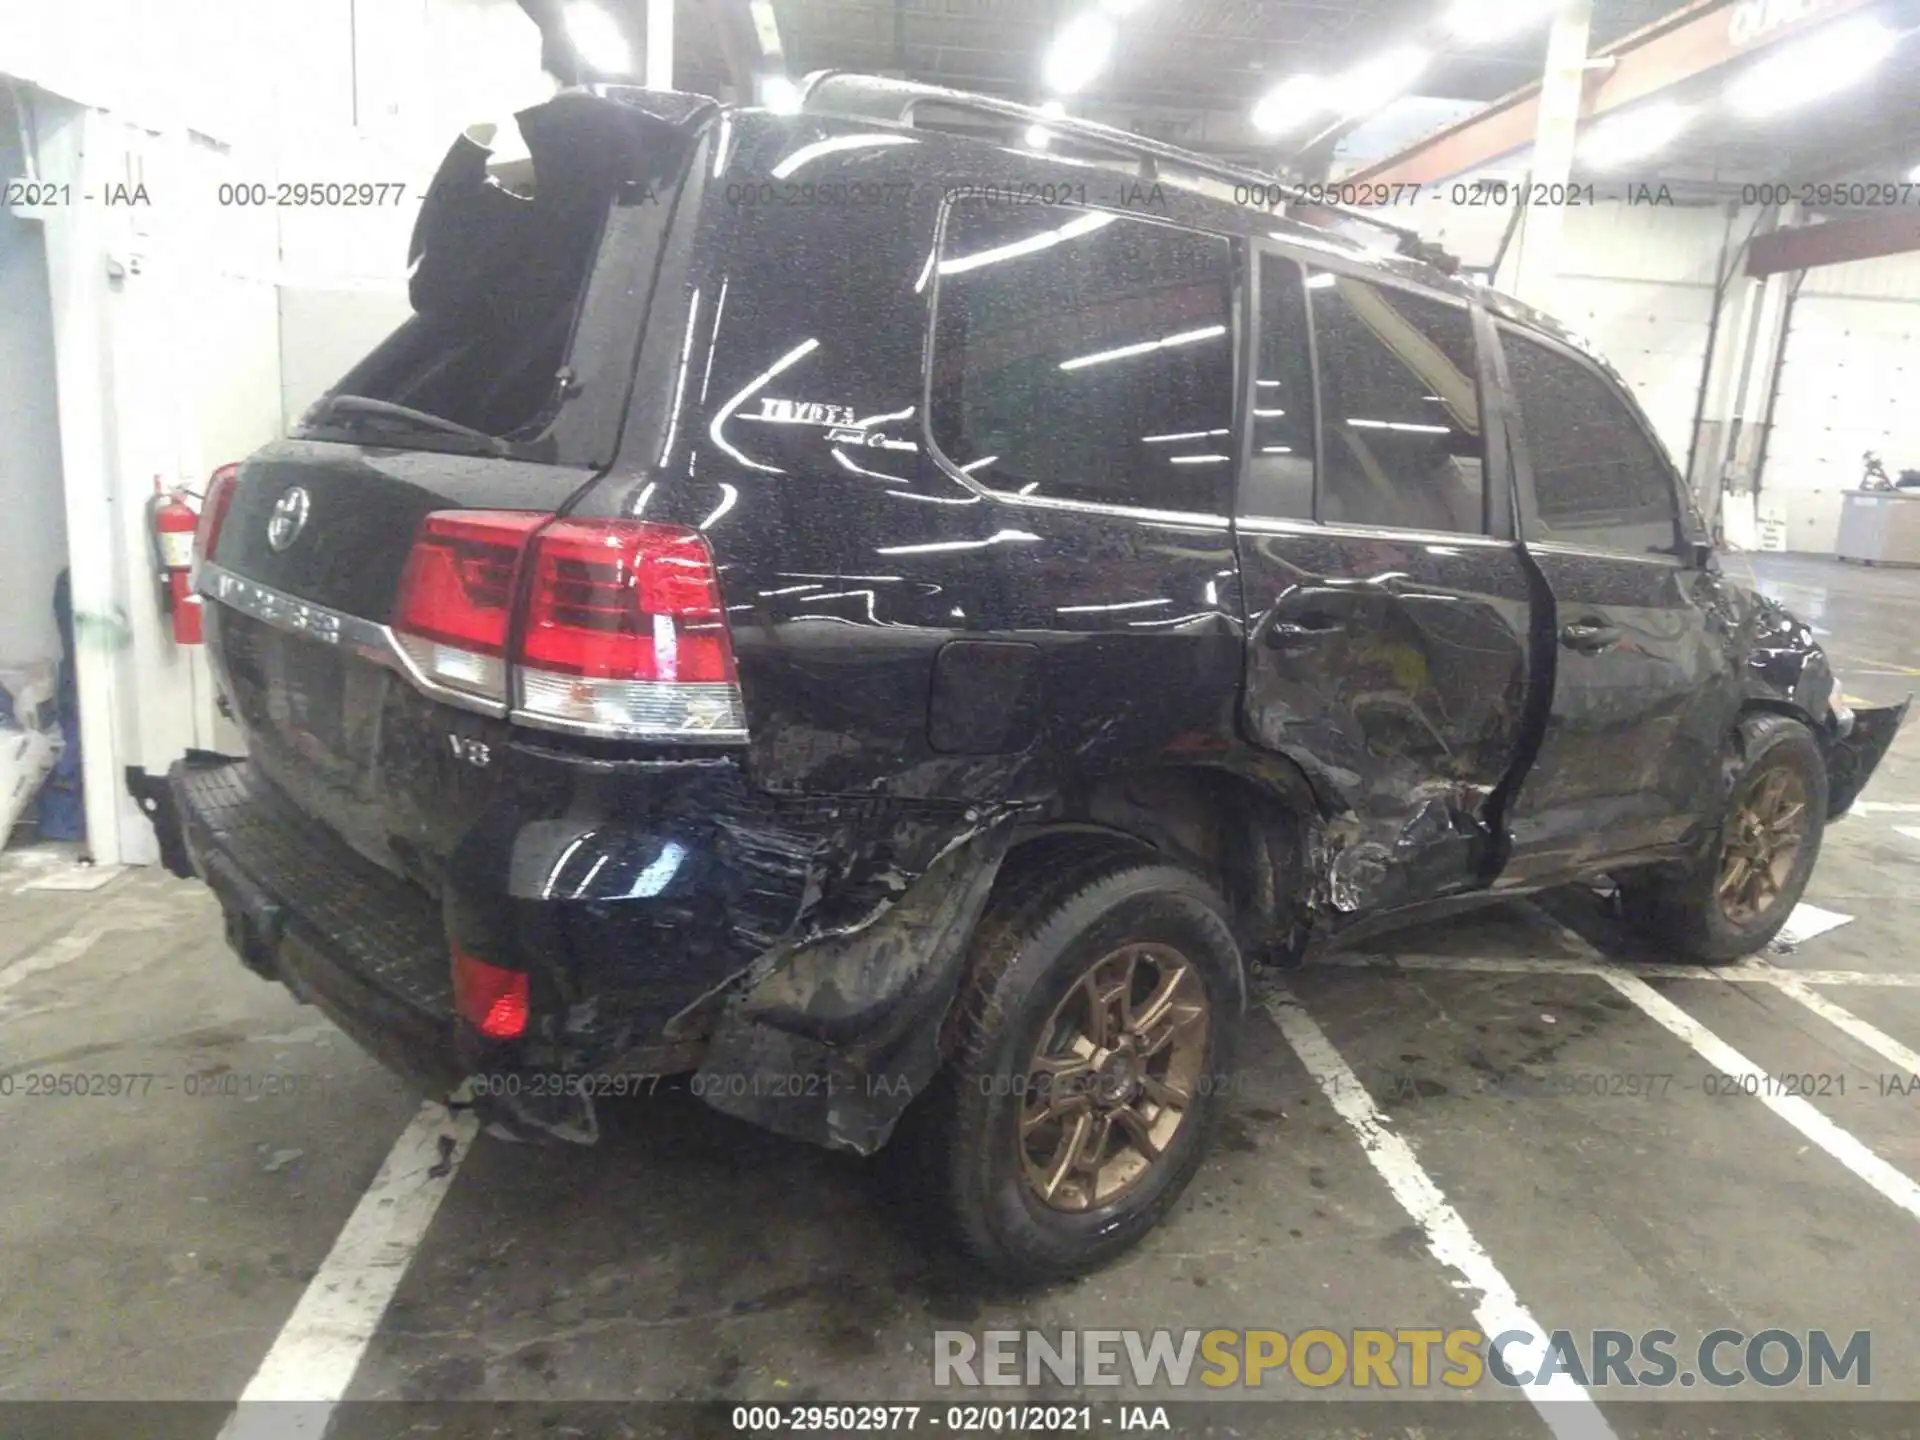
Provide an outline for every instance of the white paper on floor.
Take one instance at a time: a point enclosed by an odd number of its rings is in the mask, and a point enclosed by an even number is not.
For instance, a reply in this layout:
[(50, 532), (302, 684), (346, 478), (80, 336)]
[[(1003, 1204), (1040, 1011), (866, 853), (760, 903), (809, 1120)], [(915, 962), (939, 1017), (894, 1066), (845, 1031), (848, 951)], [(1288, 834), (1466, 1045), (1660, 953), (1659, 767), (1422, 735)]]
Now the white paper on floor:
[(1827, 910), (1802, 902), (1796, 906), (1783, 927), (1778, 933), (1777, 939), (1793, 945), (1797, 945), (1852, 921), (1853, 916)]
[(94, 891), (102, 888), (122, 874), (129, 867), (122, 865), (70, 865), (28, 882), (19, 888), (26, 891)]

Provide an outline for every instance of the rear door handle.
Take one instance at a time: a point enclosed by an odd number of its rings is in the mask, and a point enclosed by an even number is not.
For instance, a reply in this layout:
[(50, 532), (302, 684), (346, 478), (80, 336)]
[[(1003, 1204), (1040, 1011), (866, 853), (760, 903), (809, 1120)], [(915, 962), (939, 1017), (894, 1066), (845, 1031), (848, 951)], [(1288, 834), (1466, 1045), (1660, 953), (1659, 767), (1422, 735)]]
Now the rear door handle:
[(1569, 623), (1560, 631), (1560, 643), (1566, 647), (1582, 653), (1594, 653), (1612, 646), (1622, 638), (1618, 627), (1594, 621)]
[(1346, 628), (1348, 618), (1345, 614), (1321, 609), (1305, 609), (1286, 619), (1276, 618), (1267, 628), (1265, 640), (1269, 647), (1279, 649), (1305, 643), (1339, 633)]

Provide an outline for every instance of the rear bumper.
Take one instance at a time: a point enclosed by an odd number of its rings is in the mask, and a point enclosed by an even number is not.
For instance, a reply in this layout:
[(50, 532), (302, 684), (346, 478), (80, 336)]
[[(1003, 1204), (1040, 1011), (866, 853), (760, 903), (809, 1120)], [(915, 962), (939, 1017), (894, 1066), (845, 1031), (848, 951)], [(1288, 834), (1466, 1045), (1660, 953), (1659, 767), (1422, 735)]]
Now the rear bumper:
[(444, 1093), (460, 1083), (469, 1065), (460, 1048), (445, 934), (434, 902), (404, 881), (379, 870), (298, 811), (257, 778), (249, 764), (207, 758), (177, 762), (167, 776), (173, 815), (154, 814), (163, 849), (213, 889), (221, 904), (228, 942), (251, 971), (285, 984), (298, 998), (317, 1007), (376, 1059), (429, 1093)]
[[(561, 793), (569, 819), (507, 805), (476, 826), (453, 854), (440, 897), (372, 862), (282, 794), (251, 762), (197, 754), (174, 765), (164, 785), (133, 779), (171, 870), (204, 880), (220, 899), (229, 942), (248, 967), (316, 1006), (376, 1058), (429, 1093), (446, 1094), (471, 1078), (475, 1106), (519, 1135), (586, 1140), (596, 1135), (592, 1096), (631, 1092), (574, 1078), (698, 1072), (697, 1092), (717, 1107), (782, 1133), (860, 1152), (876, 1148), (937, 1066), (939, 1029), (955, 990), (967, 941), (1003, 854), (1012, 812), (810, 801), (791, 804), (746, 796), (731, 766), (673, 765), (589, 803), (584, 785)], [(453, 940), (468, 952), (529, 974), (533, 1020), (519, 1041), (488, 1042), (456, 1014), (449, 956)]]

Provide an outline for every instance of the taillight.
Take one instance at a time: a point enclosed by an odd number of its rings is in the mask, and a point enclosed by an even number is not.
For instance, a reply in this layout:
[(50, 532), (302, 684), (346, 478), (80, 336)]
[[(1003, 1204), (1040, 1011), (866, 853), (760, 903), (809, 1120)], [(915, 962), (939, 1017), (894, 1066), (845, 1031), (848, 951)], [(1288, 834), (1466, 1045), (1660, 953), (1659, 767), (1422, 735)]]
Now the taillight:
[(557, 521), (535, 536), (529, 553), (528, 609), (515, 658), (516, 714), (595, 734), (618, 736), (737, 735), (745, 730), (744, 711), (712, 553), (699, 531), (649, 521)]
[(452, 949), (452, 978), (456, 1011), (484, 1035), (496, 1039), (511, 1039), (525, 1033), (529, 1013), (529, 986), (527, 973), (492, 965), (454, 945)]
[[(506, 511), (444, 511), (425, 517), (404, 570), (392, 629), (421, 674), (436, 683), (487, 699), (512, 702), (514, 718), (609, 737), (741, 738), (745, 731), (744, 710), (712, 554), (701, 532), (674, 525), (624, 520), (555, 520), (547, 514)], [(515, 595), (527, 595), (516, 648), (508, 655)]]
[(550, 517), (536, 512), (459, 511), (430, 513), (417, 533), (401, 582), (393, 626), (400, 643), (423, 673), (440, 684), (495, 700), (506, 700), (506, 653), (517, 569), (529, 535)]
[(216, 469), (210, 477), (202, 501), (193, 541), (193, 563), (196, 571), (201, 563), (211, 558), (237, 485), (239, 464), (227, 464)]

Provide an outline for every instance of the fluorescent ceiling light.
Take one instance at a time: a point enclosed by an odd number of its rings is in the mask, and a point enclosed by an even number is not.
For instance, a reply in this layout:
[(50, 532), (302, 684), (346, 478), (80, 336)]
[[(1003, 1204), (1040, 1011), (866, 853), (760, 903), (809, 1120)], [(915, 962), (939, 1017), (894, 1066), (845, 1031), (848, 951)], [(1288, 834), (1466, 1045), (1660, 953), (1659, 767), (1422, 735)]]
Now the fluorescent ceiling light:
[(1751, 118), (1770, 115), (1842, 89), (1868, 74), (1893, 48), (1899, 37), (1885, 25), (1871, 18), (1832, 23), (1803, 40), (1789, 44), (1747, 69), (1728, 87), (1727, 101), (1735, 111)]
[(1398, 96), (1416, 80), (1431, 61), (1430, 53), (1416, 46), (1406, 46), (1388, 52), (1356, 66), (1333, 82), (1332, 99), (1349, 117), (1376, 109)]
[(1635, 160), (1659, 151), (1672, 141), (1692, 119), (1695, 108), (1670, 101), (1645, 105), (1605, 119), (1584, 138), (1578, 150), (1582, 158), (1597, 165), (1608, 166)]
[(1071, 94), (1084, 88), (1103, 69), (1118, 33), (1113, 20), (1099, 10), (1087, 10), (1068, 22), (1056, 35), (1045, 58), (1043, 74), (1049, 89), (1062, 94)]
[(1445, 23), (1455, 36), (1470, 43), (1488, 43), (1508, 37), (1547, 17), (1557, 7), (1557, 0), (1458, 0), (1446, 14)]
[(1281, 82), (1258, 101), (1252, 110), (1251, 120), (1255, 127), (1265, 133), (1278, 134), (1291, 130), (1331, 108), (1333, 103), (1325, 79), (1312, 75), (1298, 75)]
[(624, 34), (611, 15), (596, 5), (577, 0), (564, 10), (564, 23), (567, 35), (580, 59), (593, 70), (606, 74), (630, 73), (632, 68), (631, 52)]
[(763, 76), (761, 82), (761, 103), (766, 109), (783, 114), (797, 113), (801, 107), (801, 93), (797, 84), (785, 75), (776, 73)]

